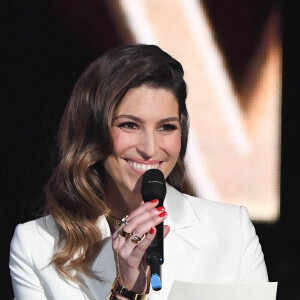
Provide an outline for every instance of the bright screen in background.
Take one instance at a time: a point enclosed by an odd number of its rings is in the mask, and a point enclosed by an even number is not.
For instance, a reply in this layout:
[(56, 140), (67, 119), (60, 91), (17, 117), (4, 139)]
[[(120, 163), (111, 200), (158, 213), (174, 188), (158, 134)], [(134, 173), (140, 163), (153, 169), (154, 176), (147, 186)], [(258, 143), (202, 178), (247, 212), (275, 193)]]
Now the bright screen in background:
[[(248, 18), (255, 19), (255, 2), (259, 13), (261, 1), (238, 1), (156, 0), (111, 0), (112, 7), (118, 26), (129, 42), (156, 44), (169, 53), (182, 63), (188, 87), (187, 107), (190, 115), (191, 127), (186, 161), (190, 178), (197, 195), (208, 199), (246, 206), (253, 220), (270, 222), (278, 220), (280, 212), (279, 184), (280, 162), (281, 69), (282, 57), (280, 12), (275, 6), (269, 5), (268, 10), (259, 26), (249, 26)], [(243, 18), (227, 18), (243, 13)], [(247, 13), (247, 3), (252, 8)], [(222, 13), (224, 25), (222, 29)], [(251, 42), (251, 36), (256, 38)]]

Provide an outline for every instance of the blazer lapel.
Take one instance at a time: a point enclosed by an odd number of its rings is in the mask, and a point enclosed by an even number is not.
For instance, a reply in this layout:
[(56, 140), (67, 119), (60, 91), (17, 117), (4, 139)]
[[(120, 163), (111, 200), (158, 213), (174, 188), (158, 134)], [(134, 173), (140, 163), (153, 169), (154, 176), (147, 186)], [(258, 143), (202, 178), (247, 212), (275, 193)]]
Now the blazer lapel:
[[(150, 290), (150, 299), (153, 300), (167, 299), (174, 280), (177, 279), (183, 280), (181, 276), (185, 276), (186, 272), (194, 276), (198, 275), (190, 268), (187, 270), (184, 266), (187, 261), (190, 265), (193, 261), (194, 257), (189, 255), (194, 248), (201, 256), (201, 251), (206, 252), (203, 246), (217, 242), (217, 236), (214, 230), (208, 222), (211, 202), (183, 194), (179, 192), (171, 186), (167, 184), (167, 193), (164, 203), (168, 216), (164, 223), (170, 226), (171, 233), (166, 237), (165, 244), (165, 261), (162, 267), (162, 274), (163, 288), (159, 291)], [(197, 268), (196, 272), (200, 271)]]
[(199, 249), (204, 245), (211, 244), (217, 242), (217, 236), (214, 230), (207, 222), (207, 217), (209, 213), (212, 202), (197, 198), (182, 194), (171, 186), (167, 184), (167, 193), (165, 201), (165, 208), (168, 213), (168, 217), (165, 222), (177, 235), (179, 235), (192, 246)]

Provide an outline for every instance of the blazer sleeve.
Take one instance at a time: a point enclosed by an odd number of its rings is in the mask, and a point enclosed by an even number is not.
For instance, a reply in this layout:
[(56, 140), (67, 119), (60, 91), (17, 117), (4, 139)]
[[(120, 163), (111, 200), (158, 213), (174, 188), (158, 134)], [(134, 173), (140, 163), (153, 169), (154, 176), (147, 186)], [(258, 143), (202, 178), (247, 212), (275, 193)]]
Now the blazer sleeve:
[(242, 251), (241, 264), (239, 278), (239, 282), (244, 283), (268, 282), (268, 276), (263, 254), (259, 240), (256, 234), (255, 229), (250, 219), (248, 212), (246, 208), (242, 206), (240, 209), (240, 222), (242, 233), (243, 238), (242, 245)]
[(12, 241), (11, 241), (9, 266), (15, 298), (15, 300), (42, 300), (47, 299), (45, 295), (44, 290), (38, 277), (36, 273), (32, 262), (30, 250), (29, 246), (31, 242), (27, 232), (28, 229), (22, 224), (21, 224), (16, 227), (14, 235)]

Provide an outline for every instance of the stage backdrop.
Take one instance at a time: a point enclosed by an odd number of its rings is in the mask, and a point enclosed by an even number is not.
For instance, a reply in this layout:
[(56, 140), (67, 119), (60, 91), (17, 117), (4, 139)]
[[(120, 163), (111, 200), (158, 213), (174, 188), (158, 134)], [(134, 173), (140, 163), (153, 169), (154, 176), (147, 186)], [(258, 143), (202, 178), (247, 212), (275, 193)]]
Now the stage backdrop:
[(187, 164), (190, 177), (197, 195), (210, 199), (246, 206), (253, 220), (273, 222), (279, 219), (280, 196), (279, 192), (280, 171), (281, 77), (282, 55), (280, 10), (269, 1), (239, 1), (155, 0), (117, 0), (109, 2), (117, 26), (127, 42), (133, 42), (159, 45), (182, 63), (185, 71), (185, 76), (188, 86), (188, 95), (187, 104), (190, 116), (191, 126), (187, 155)]

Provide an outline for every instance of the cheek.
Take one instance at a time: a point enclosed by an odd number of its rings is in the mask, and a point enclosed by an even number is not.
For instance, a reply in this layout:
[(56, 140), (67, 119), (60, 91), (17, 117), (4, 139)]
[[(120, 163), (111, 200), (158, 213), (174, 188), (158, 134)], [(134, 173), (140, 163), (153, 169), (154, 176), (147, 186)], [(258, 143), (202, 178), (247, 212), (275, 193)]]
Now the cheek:
[(134, 144), (135, 143), (133, 135), (127, 134), (123, 132), (113, 132), (112, 130), (112, 135), (111, 133), (113, 144), (113, 150), (116, 155), (124, 153), (127, 149), (132, 147)]
[(171, 139), (166, 140), (166, 142), (164, 150), (167, 154), (168, 152), (168, 161), (166, 165), (164, 167), (164, 174), (167, 178), (175, 166), (179, 158), (179, 156), (181, 148), (181, 137), (179, 136), (180, 137), (175, 137)]
[(175, 136), (177, 137), (173, 137), (167, 140), (165, 144), (165, 148), (171, 157), (177, 160), (178, 159), (181, 148), (181, 136)]

